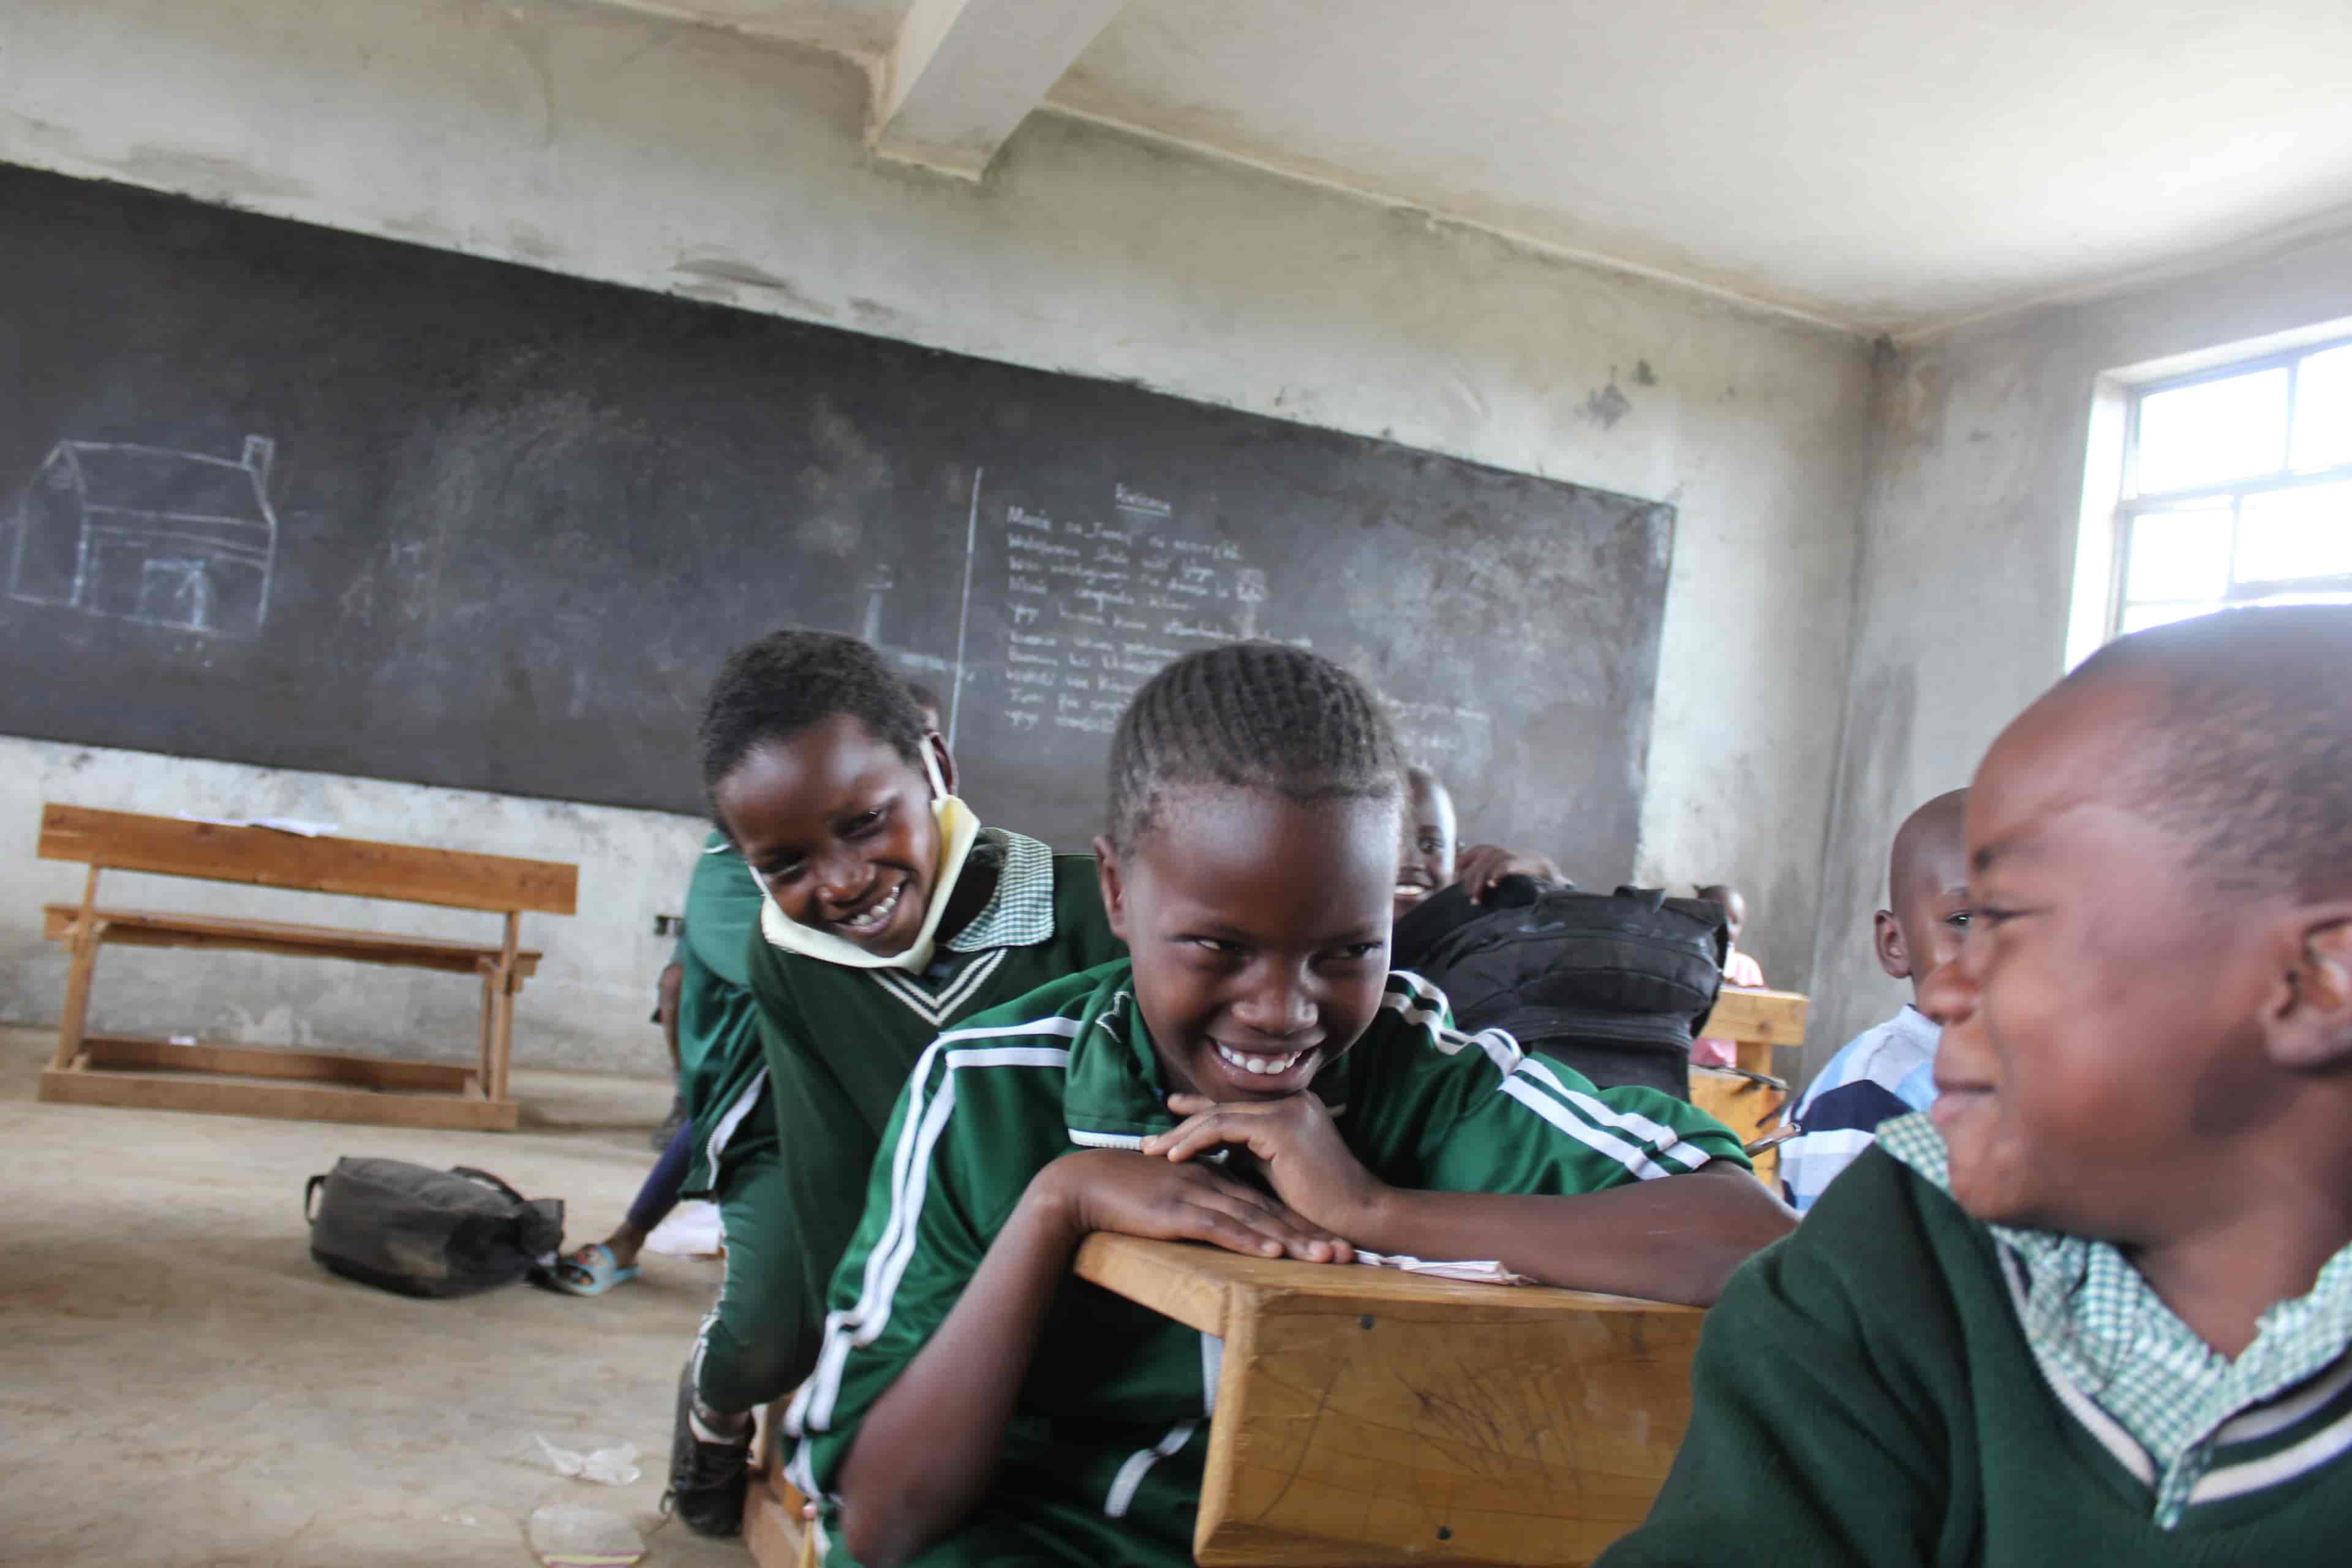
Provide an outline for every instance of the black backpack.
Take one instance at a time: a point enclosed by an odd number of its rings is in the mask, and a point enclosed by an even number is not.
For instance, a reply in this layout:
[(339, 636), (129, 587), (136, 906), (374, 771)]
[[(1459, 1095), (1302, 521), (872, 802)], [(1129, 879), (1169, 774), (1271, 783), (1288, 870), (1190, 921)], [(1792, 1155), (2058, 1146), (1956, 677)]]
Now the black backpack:
[(529, 1200), (494, 1175), (471, 1167), (457, 1167), (446, 1173), (395, 1159), (343, 1157), (329, 1173), (310, 1177), (305, 1195), (312, 1257), (330, 1271), (411, 1297), (445, 1298), (469, 1294), (519, 1280), (562, 1245), (564, 1206), (561, 1199)]
[[(1713, 903), (1627, 886), (1608, 896), (1515, 876), (1497, 885), (1484, 906), (1472, 905), (1459, 888), (1444, 889), (1398, 923), (1399, 946), (1414, 948), (1398, 961), (1446, 993), (1457, 1026), (1468, 1032), (1496, 1026), (1577, 1068), (1601, 1088), (1637, 1084), (1688, 1100), (1689, 1048), (1717, 1000), (1729, 943), (1723, 910)], [(1442, 931), (1408, 942), (1412, 922)]]

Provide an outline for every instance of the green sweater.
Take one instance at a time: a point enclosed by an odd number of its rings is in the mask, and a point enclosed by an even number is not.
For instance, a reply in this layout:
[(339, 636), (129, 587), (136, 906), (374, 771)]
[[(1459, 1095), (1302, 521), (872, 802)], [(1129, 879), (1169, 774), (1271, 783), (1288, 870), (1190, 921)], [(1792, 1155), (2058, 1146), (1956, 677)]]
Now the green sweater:
[(726, 1079), (736, 1063), (758, 1053), (757, 1027), (746, 969), (748, 939), (757, 925), (763, 894), (741, 858), (721, 834), (710, 833), (691, 873), (685, 906), (685, 926), (672, 956), (682, 971), (678, 1012), (680, 1088), (690, 1111), (714, 1106), (703, 1128), (722, 1110)]
[(945, 941), (925, 973), (840, 966), (776, 949), (753, 928), (749, 941), (749, 977), (763, 1049), (741, 1069), (732, 1121), (698, 1149), (698, 1164), (717, 1173), (708, 1184), (723, 1187), (727, 1168), (746, 1158), (781, 1157), (790, 1200), (776, 1220), (797, 1232), (786, 1252), (801, 1258), (800, 1278), (785, 1294), (800, 1309), (772, 1330), (793, 1345), (793, 1365), (812, 1365), (820, 1336), (828, 1282), (865, 1207), (868, 1176), (886, 1124), (916, 1061), (941, 1030), (1062, 977), (1126, 954), (1103, 914), (1095, 860), (1089, 856), (1056, 856), (1033, 838), (990, 829), (1005, 852), (996, 894), (962, 931)]
[(2248, 1564), (2269, 1568), (2352, 1561), (2352, 1368), (2342, 1366), (2221, 1429), (2212, 1468), (2180, 1523), (2168, 1531), (2151, 1518), (2151, 1489), (2131, 1466), (2137, 1448), (2072, 1384), (2053, 1384), (2026, 1342), (1995, 1238), (1937, 1187), (1876, 1148), (1833, 1183), (1796, 1234), (1745, 1264), (1708, 1318), (1694, 1373), (1695, 1416), (1672, 1473), (1647, 1522), (1601, 1558), (1602, 1568), (1745, 1563), (1890, 1568), (1909, 1564), (2020, 1568)]

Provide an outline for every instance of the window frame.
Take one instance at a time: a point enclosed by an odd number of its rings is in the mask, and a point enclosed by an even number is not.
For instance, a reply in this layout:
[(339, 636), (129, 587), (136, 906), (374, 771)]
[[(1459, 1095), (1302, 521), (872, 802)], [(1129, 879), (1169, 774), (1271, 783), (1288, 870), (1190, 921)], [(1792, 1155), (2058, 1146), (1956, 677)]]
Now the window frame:
[[(2123, 416), (2120, 483), (2112, 516), (2108, 584), (2103, 641), (2120, 637), (2124, 615), (2135, 605), (2126, 597), (2136, 521), (2144, 514), (2170, 512), (2200, 500), (2228, 500), (2231, 574), (2220, 602), (2224, 606), (2257, 602), (2284, 593), (2352, 594), (2352, 575), (2239, 583), (2234, 571), (2243, 499), (2251, 496), (2352, 481), (2352, 461), (2301, 474), (2291, 468), (2302, 362), (2322, 353), (2352, 347), (2352, 334), (2321, 339), (2126, 386)], [(2147, 397), (2185, 387), (2258, 374), (2275, 367), (2287, 371), (2287, 388), (2278, 466), (2263, 473), (2207, 485), (2147, 494), (2138, 490), (2141, 413)], [(2143, 605), (2206, 604), (2208, 600), (2139, 600)]]

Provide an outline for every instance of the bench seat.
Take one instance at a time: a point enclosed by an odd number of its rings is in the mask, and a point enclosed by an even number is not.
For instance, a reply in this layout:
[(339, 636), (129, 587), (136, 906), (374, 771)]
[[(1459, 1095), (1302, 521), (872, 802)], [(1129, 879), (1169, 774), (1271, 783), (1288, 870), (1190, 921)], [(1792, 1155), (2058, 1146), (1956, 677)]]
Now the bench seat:
[[(500, 944), (262, 921), (151, 910), (101, 908), (91, 910), (92, 921), (105, 943), (142, 946), (231, 949), (294, 956), (329, 957), (473, 975), (501, 959)], [(68, 943), (75, 939), (82, 910), (68, 904), (44, 905), (46, 939)], [(525, 977), (535, 973), (543, 953), (531, 950), (517, 950), (516, 974)]]

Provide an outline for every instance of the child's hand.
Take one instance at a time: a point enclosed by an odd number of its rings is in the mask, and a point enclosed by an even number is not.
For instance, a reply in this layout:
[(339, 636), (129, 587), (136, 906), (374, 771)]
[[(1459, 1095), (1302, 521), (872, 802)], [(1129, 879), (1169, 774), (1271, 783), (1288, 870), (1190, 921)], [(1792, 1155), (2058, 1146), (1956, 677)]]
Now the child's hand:
[(1462, 848), (1456, 862), (1456, 882), (1465, 889), (1474, 902), (1483, 904), (1495, 887), (1505, 878), (1517, 874), (1553, 883), (1565, 880), (1559, 868), (1549, 857), (1538, 853), (1484, 844)]
[(1302, 1218), (1281, 1203), (1205, 1164), (1176, 1165), (1121, 1151), (1097, 1149), (1057, 1158), (1033, 1180), (1031, 1195), (1054, 1204), (1074, 1237), (1096, 1231), (1113, 1231), (1151, 1239), (1205, 1241), (1243, 1254), (1314, 1262), (1349, 1262), (1353, 1254), (1345, 1242)]
[(1200, 1096), (1181, 1094), (1170, 1097), (1170, 1110), (1189, 1118), (1172, 1131), (1146, 1138), (1141, 1151), (1177, 1163), (1191, 1161), (1222, 1145), (1241, 1145), (1254, 1154), (1281, 1199), (1300, 1215), (1343, 1234), (1362, 1234), (1362, 1221), (1388, 1190), (1347, 1148), (1321, 1100), (1309, 1090), (1270, 1100), (1215, 1102)]

